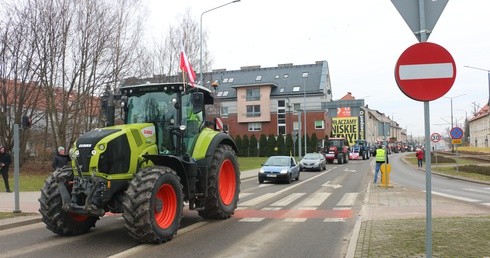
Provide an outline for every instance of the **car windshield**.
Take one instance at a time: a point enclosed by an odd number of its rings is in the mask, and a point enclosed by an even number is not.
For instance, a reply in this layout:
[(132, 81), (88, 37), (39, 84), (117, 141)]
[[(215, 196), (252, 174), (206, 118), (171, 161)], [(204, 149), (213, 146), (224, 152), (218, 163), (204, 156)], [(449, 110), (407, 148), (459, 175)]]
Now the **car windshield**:
[(319, 159), (322, 157), (318, 154), (307, 154), (302, 158), (305, 159), (312, 160)]
[(264, 165), (265, 166), (289, 166), (290, 164), (290, 158), (288, 157), (270, 157), (266, 162)]

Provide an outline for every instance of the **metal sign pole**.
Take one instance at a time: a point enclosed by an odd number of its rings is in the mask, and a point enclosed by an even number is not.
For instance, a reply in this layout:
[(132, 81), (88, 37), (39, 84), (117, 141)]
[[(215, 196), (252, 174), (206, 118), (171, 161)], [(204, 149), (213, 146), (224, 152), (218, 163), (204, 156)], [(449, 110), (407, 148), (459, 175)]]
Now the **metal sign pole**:
[[(426, 165), (426, 169), (425, 173), (426, 177), (426, 258), (432, 258), (432, 208), (431, 191), (431, 162), (430, 135), (430, 108), (429, 101), (424, 101), (424, 117), (425, 139), (425, 152), (424, 150)], [(419, 8), (420, 30), (420, 42), (427, 42), (427, 34), (425, 15), (425, 5), (424, 0), (419, 0)]]
[(18, 124), (14, 124), (14, 180), (15, 208), (13, 212), (16, 213), (20, 213), (21, 211), (19, 208), (19, 148), (20, 144), (19, 135), (19, 126)]

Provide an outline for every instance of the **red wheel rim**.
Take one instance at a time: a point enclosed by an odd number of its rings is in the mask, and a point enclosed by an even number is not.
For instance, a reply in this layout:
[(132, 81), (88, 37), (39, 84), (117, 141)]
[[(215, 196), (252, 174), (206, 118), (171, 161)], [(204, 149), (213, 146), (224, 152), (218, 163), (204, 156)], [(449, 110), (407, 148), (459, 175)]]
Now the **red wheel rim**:
[(176, 193), (172, 185), (168, 184), (163, 184), (159, 189), (156, 195), (156, 201), (160, 201), (162, 207), (158, 211), (155, 207), (155, 220), (158, 226), (162, 228), (168, 228), (173, 222), (176, 215), (177, 206), (177, 202)]
[(224, 205), (230, 205), (234, 198), (236, 190), (236, 177), (235, 170), (233, 164), (230, 160), (225, 160), (222, 164), (219, 173), (219, 191), (220, 197)]

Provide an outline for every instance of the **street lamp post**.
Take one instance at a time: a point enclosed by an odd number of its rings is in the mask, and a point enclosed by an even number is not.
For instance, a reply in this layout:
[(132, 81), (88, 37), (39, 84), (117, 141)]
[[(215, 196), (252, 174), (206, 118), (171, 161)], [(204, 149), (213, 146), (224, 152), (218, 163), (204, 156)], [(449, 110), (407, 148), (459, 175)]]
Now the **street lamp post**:
[(490, 71), (489, 69), (485, 69), (476, 67), (468, 66), (463, 66), (467, 68), (479, 70), (487, 72), (488, 78), (488, 82), (489, 94), (489, 98), (487, 103), (490, 107)]
[[(465, 135), (468, 135), (469, 131), (468, 133), (466, 129), (467, 129), (468, 120), (467, 111), (463, 109), (457, 109), (457, 110), (466, 112), (465, 113), (465, 120), (464, 129)], [(464, 141), (467, 142), (469, 142), (469, 139), (466, 139), (469, 137), (465, 137)]]
[(200, 84), (204, 86), (203, 79), (203, 54), (202, 49), (203, 43), (202, 24), (202, 18), (205, 13), (212, 11), (230, 4), (240, 2), (240, 0), (235, 0), (230, 2), (229, 2), (213, 8), (207, 10), (201, 13), (200, 20)]
[[(443, 97), (449, 99), (450, 99), (451, 109), (451, 130), (453, 127), (453, 99), (459, 97), (466, 95), (467, 94), (462, 94), (452, 97)], [(454, 152), (454, 144), (450, 144), (452, 145), (452, 152)]]

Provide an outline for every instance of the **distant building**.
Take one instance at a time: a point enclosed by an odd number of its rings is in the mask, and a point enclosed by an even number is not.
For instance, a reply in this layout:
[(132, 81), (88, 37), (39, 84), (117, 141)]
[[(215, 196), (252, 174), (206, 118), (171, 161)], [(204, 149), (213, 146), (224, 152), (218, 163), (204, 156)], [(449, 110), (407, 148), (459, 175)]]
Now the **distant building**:
[[(352, 145), (358, 139), (364, 139), (371, 143), (392, 137), (392, 132), (400, 140), (406, 138), (398, 124), (378, 111), (364, 107), (364, 99), (356, 99), (350, 92), (338, 100), (332, 100), (332, 87), (330, 81), (330, 75), (327, 61), (318, 61), (313, 64), (294, 65), (290, 63), (280, 64), (276, 67), (244, 66), (237, 70), (216, 69), (211, 72), (203, 73), (203, 82), (196, 83), (214, 90), (215, 102), (214, 106), (206, 110), (210, 117), (220, 116), (224, 124), (224, 129), (232, 136), (255, 136), (258, 140), (261, 135), (304, 135), (305, 129), (308, 136), (316, 133), (317, 139), (332, 137), (346, 137)], [(151, 78), (127, 78), (123, 84), (137, 84), (151, 82), (176, 82), (182, 80), (182, 76), (166, 76), (158, 75)]]
[(474, 147), (484, 147), (489, 148), (490, 126), (490, 116), (488, 103), (468, 121), (470, 134), (469, 138), (470, 145)]
[(330, 120), (321, 104), (332, 100), (332, 88), (330, 82), (330, 75), (327, 61), (319, 61), (314, 64), (301, 65), (285, 64), (280, 64), (276, 67), (245, 66), (238, 70), (215, 70), (211, 73), (204, 73), (205, 87), (213, 82), (219, 85), (216, 89), (216, 100), (219, 104), (219, 112), (225, 125), (225, 129), (233, 136), (255, 135), (258, 139), (261, 134), (270, 135), (284, 135), (297, 133), (300, 127), (303, 135), (306, 127), (306, 132), (310, 137), (314, 132), (319, 139), (328, 136), (331, 127)]

